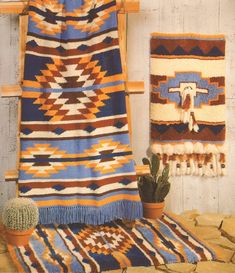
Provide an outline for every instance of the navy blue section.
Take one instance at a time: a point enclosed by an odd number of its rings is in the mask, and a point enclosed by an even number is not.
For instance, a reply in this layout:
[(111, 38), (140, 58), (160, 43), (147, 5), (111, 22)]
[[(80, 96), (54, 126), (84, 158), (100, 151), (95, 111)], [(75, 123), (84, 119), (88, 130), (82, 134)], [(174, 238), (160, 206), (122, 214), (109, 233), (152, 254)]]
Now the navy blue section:
[(109, 154), (105, 154), (94, 156), (85, 157), (71, 158), (54, 158), (48, 157), (50, 158), (45, 157), (41, 158), (42, 157), (30, 158), (21, 158), (20, 162), (31, 162), (35, 163), (58, 162), (78, 162), (86, 160), (98, 160), (98, 159), (102, 160), (107, 159), (111, 159), (114, 157), (131, 155), (133, 153), (131, 152), (122, 152), (112, 153), (110, 152)]
[(119, 49), (115, 49), (109, 51), (94, 55), (93, 56), (91, 60), (92, 61), (98, 60), (100, 62), (97, 64), (101, 65), (102, 69), (102, 71), (106, 71), (108, 72), (104, 75), (106, 76), (110, 76), (122, 73), (121, 60), (120, 55), (120, 51)]
[[(172, 124), (168, 125), (162, 124), (151, 124), (152, 130), (155, 131), (160, 132), (158, 133), (163, 134), (166, 132), (171, 128), (173, 128), (179, 133), (183, 133), (188, 131), (188, 124), (186, 123), (182, 123), (178, 124)], [(198, 124), (199, 128), (199, 131), (201, 131), (207, 128), (216, 135), (220, 133), (221, 131), (225, 129), (225, 125), (210, 125)]]
[(99, 107), (100, 112), (96, 114), (96, 118), (103, 117), (117, 115), (126, 114), (126, 108), (125, 95), (125, 91), (119, 91), (121, 92), (117, 92), (108, 94), (108, 96), (111, 98), (108, 100), (104, 100), (105, 106)]
[(181, 46), (177, 46), (172, 53), (174, 55), (185, 55), (185, 51), (184, 50)]
[(179, 56), (188, 55), (201, 56), (210, 57), (215, 57), (224, 56), (224, 53), (219, 50), (216, 46), (212, 48), (209, 52), (205, 53), (202, 52), (200, 48), (196, 46), (197, 47), (192, 48), (189, 52), (185, 51), (181, 46), (177, 46), (172, 52), (169, 52), (162, 44), (155, 49), (154, 48), (151, 52), (151, 54), (164, 55), (175, 55)]
[(42, 75), (41, 71), (39, 70), (44, 70), (48, 69), (46, 65), (47, 64), (52, 64), (54, 63), (51, 58), (39, 56), (32, 55), (30, 54), (26, 54), (25, 59), (25, 73), (24, 78), (25, 80), (36, 81), (35, 75), (36, 76)]
[(48, 121), (52, 118), (48, 116), (46, 116), (43, 114), (47, 112), (43, 110), (39, 110), (39, 109), (41, 105), (37, 104), (33, 104), (33, 103), (35, 100), (36, 99), (23, 98), (22, 101), (22, 121)]

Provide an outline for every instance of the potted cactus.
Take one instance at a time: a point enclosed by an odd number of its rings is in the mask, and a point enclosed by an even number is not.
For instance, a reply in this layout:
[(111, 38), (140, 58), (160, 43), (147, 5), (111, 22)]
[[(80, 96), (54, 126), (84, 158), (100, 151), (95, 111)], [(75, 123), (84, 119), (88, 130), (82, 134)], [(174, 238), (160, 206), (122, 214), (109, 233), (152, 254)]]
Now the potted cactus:
[(26, 245), (29, 241), (29, 239), (34, 229), (38, 222), (39, 216), (38, 208), (32, 199), (24, 198), (15, 198), (7, 201), (3, 209), (2, 217), (2, 221), (5, 228), (7, 242), (12, 245), (19, 246)]
[(169, 192), (170, 188), (169, 177), (169, 165), (165, 166), (161, 174), (159, 174), (160, 159), (159, 159), (158, 155), (152, 155), (151, 160), (147, 158), (142, 159), (144, 165), (149, 165), (150, 169), (150, 174), (139, 177), (138, 181), (138, 185), (139, 191), (143, 206), (144, 217), (153, 219), (160, 218), (162, 214), (164, 206), (164, 202), (165, 198)]

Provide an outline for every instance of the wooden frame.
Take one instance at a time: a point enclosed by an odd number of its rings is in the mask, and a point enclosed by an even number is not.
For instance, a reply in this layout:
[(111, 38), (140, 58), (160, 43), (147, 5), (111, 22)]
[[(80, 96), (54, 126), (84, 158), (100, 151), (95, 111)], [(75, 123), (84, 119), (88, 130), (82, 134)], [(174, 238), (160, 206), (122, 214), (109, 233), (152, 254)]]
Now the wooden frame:
[[(129, 94), (135, 94), (144, 93), (144, 82), (128, 82), (127, 63), (127, 50), (126, 46), (127, 36), (127, 26), (126, 13), (139, 11), (139, 0), (117, 0), (119, 10), (118, 15), (118, 23), (120, 42), (120, 49), (121, 53), (122, 65), (124, 77), (126, 84), (126, 92), (127, 94), (126, 99), (128, 118), (129, 129), (131, 135), (131, 118), (130, 109)], [(26, 40), (27, 28), (28, 17), (25, 12), (27, 8), (27, 1), (20, 1), (16, 2), (0, 2), (0, 13), (9, 14), (19, 14), (20, 38), (20, 57), (19, 55), (20, 63), (20, 75), (19, 82), (21, 83), (23, 79), (24, 63), (24, 56)], [(18, 181), (18, 174), (20, 154), (20, 132), (21, 110), (21, 100), (22, 90), (20, 84), (16, 85), (4, 85), (0, 87), (1, 93), (1, 97), (19, 97), (18, 108), (18, 123), (17, 146), (17, 152), (18, 150), (17, 159), (17, 170), (10, 170), (5, 173), (5, 181)], [(150, 173), (149, 167), (145, 165), (141, 166), (136, 166), (136, 170), (137, 176), (142, 176)]]

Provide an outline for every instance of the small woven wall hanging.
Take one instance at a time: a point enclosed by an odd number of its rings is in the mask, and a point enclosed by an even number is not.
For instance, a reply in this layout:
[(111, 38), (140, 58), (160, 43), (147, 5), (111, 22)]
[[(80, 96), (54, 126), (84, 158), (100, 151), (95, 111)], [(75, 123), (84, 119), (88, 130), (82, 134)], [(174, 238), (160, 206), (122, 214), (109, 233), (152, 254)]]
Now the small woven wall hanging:
[(211, 176), (219, 176), (225, 174), (225, 153), (224, 149), (225, 133), (225, 41), (224, 35), (174, 34), (165, 34), (153, 33), (151, 39), (151, 128), (152, 152), (160, 155), (162, 165), (169, 163), (172, 175), (183, 175), (187, 174)]

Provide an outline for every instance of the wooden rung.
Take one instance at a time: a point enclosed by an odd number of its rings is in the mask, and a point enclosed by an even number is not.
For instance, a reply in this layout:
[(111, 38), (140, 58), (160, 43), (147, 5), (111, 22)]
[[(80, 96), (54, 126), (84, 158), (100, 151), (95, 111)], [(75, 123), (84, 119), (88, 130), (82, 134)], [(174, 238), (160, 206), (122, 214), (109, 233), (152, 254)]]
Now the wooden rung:
[(139, 94), (144, 93), (145, 89), (145, 86), (143, 81), (138, 81), (140, 82), (127, 82), (126, 85), (127, 93), (132, 94)]
[(17, 181), (18, 179), (18, 171), (16, 170), (8, 170), (10, 171), (6, 171), (5, 174), (5, 181)]
[(4, 85), (3, 86), (2, 85), (0, 90), (1, 94), (1, 97), (21, 97), (22, 95), (22, 89), (20, 85)]
[[(22, 89), (20, 85), (3, 85), (0, 90), (1, 90), (1, 97), (21, 97), (22, 95)], [(137, 94), (144, 93), (144, 82), (127, 82), (126, 86), (127, 90), (127, 93), (132, 94)]]
[[(143, 165), (141, 166), (135, 166), (135, 168), (137, 176), (143, 176), (149, 174), (150, 174), (150, 170), (148, 165)], [(16, 170), (10, 170), (5, 172), (5, 181), (17, 181), (18, 179), (18, 171)]]
[[(20, 14), (25, 11), (28, 1), (13, 1), (11, 2), (0, 2), (0, 13), (5, 14)], [(138, 12), (140, 8), (140, 5), (139, 0), (117, 0), (117, 4), (118, 8), (121, 13), (131, 13)]]

